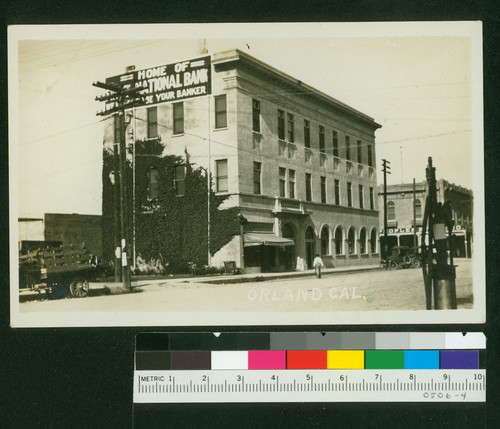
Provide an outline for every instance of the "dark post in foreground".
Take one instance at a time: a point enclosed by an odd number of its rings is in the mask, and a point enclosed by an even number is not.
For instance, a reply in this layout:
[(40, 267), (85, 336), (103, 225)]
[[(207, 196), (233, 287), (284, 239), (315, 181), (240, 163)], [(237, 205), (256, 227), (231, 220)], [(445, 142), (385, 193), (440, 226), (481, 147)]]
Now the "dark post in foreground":
[[(432, 158), (429, 156), (426, 177), (428, 184), (428, 191), (426, 201), (422, 234), (422, 262), (426, 301), (426, 306), (428, 310), (432, 309), (432, 294), (434, 298), (434, 309), (456, 309), (455, 270), (453, 263), (451, 244), (451, 235), (453, 224), (450, 202), (442, 204), (437, 202), (435, 167), (432, 166)], [(425, 244), (426, 229), (428, 229), (428, 245)], [(448, 264), (448, 246), (450, 251), (450, 264)]]

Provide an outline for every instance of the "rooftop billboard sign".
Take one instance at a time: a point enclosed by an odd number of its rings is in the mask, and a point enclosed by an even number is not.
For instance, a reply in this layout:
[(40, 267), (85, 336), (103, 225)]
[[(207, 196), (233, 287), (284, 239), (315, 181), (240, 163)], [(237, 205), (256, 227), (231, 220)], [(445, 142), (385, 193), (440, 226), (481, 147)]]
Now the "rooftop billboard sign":
[(134, 70), (127, 73), (111, 77), (106, 79), (106, 84), (116, 86), (126, 90), (127, 89), (137, 88), (142, 89), (143, 100), (140, 106), (147, 106), (167, 102), (173, 102), (195, 97), (211, 94), (211, 69), (210, 56), (205, 56), (200, 58), (139, 70)]

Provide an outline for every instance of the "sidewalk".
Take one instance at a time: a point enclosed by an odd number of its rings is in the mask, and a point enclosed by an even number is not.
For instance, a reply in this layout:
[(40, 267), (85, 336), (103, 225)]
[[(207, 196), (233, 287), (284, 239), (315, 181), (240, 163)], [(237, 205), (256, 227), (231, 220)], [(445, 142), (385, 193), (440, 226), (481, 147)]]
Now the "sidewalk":
[[(150, 285), (156, 285), (168, 282), (171, 283), (193, 283), (216, 284), (233, 284), (251, 282), (259, 282), (269, 280), (286, 279), (290, 278), (311, 277), (315, 276), (315, 272), (312, 270), (287, 272), (267, 273), (238, 274), (232, 275), (174, 278), (165, 277), (161, 279), (141, 280), (132, 282), (132, 287), (144, 287)], [(328, 275), (336, 273), (344, 273), (376, 270), (380, 269), (380, 265), (365, 265), (344, 267), (332, 268), (326, 268), (322, 270), (322, 275)]]

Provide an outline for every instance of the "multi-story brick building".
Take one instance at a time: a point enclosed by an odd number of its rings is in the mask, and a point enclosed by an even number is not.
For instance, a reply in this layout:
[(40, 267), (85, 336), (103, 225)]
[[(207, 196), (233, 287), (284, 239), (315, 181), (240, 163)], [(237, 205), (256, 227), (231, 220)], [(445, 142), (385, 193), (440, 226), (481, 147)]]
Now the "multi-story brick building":
[[(214, 178), (214, 192), (228, 196), (223, 208), (237, 207), (242, 221), (241, 232), (214, 255), (211, 261), (212, 265), (221, 265), (223, 261), (233, 260), (242, 268), (268, 271), (310, 268), (315, 253), (320, 253), (328, 266), (378, 263), (378, 241), (379, 219), (376, 193), (375, 130), (380, 126), (370, 117), (240, 51), (234, 50), (211, 55), (211, 95), (135, 109), (135, 140), (160, 137), (165, 147), (164, 154), (183, 155), (186, 148), (192, 162), (210, 170)], [(111, 122), (105, 129), (105, 147), (112, 148), (114, 130)], [(181, 182), (184, 174), (181, 166), (176, 176)]]
[[(415, 199), (414, 199), (413, 184), (387, 185), (387, 211), (388, 243), (389, 247), (396, 246), (408, 246), (421, 245), (422, 235), (422, 228), (427, 192), (427, 182), (416, 182), (415, 187)], [(450, 183), (445, 180), (441, 179), (436, 182), (437, 194), (437, 201), (443, 203), (447, 201), (451, 201), (452, 215), (454, 221), (453, 236), (454, 257), (471, 257), (472, 247), (472, 234), (473, 198), (472, 191), (463, 187)], [(378, 193), (380, 212), (380, 235), (383, 236), (384, 215), (383, 208), (383, 186), (379, 186)], [(415, 200), (415, 218), (414, 215), (414, 202)]]

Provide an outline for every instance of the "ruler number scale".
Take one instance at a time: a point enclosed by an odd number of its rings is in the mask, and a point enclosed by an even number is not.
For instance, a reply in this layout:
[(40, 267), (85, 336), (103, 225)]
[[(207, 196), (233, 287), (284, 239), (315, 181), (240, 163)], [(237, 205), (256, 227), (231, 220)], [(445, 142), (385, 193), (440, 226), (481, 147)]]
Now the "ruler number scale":
[(473, 370), (285, 370), (224, 370), (210, 371), (196, 370), (134, 371), (134, 403), (237, 402), (340, 402), (347, 401), (370, 402), (386, 401), (399, 402), (431, 401), (452, 402), (485, 402), (486, 381), (484, 368)]

